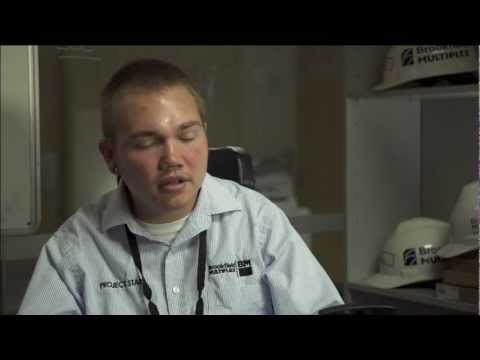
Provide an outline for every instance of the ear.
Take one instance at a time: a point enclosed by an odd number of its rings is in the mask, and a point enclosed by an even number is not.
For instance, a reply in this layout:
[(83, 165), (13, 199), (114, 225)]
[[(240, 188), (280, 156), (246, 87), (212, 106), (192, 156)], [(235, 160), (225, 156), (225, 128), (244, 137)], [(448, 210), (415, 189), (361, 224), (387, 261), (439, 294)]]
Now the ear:
[(114, 156), (114, 149), (113, 145), (111, 141), (107, 139), (102, 139), (99, 144), (99, 150), (103, 157), (106, 164), (108, 168), (112, 174), (116, 175), (116, 169), (115, 171), (116, 166)]

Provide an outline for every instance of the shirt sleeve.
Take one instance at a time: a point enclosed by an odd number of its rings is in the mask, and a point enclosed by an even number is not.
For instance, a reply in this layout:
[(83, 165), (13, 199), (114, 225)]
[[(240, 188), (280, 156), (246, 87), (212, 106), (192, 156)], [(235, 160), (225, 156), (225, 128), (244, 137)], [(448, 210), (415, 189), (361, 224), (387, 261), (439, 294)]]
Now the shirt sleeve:
[(264, 260), (266, 265), (265, 277), (269, 286), (275, 314), (315, 314), (320, 310), (332, 306), (340, 305), (344, 303), (338, 291), (328, 275), (293, 227), (284, 213), (273, 203), (269, 210), (266, 220), (266, 241), (263, 251)]
[(70, 315), (81, 314), (81, 307), (70, 290), (67, 284), (70, 277), (70, 280), (74, 278), (74, 273), (62, 267), (62, 256), (59, 250), (54, 246), (50, 242), (43, 246), (30, 281), (18, 312), (19, 315)]

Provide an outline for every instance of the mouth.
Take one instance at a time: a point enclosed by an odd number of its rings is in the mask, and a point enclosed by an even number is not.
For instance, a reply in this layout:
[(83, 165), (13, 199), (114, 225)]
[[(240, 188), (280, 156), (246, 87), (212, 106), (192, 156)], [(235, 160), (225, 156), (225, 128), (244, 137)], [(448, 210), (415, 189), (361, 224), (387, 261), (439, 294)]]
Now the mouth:
[(173, 193), (182, 191), (185, 187), (187, 182), (188, 182), (188, 178), (187, 178), (183, 176), (170, 176), (172, 177), (165, 178), (160, 181), (159, 186), (160, 191)]

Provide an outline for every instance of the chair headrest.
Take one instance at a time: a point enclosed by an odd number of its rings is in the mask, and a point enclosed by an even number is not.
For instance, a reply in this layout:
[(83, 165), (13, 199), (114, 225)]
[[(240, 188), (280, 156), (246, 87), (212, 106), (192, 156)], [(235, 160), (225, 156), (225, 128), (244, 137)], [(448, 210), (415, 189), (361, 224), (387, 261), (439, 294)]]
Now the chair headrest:
[(226, 146), (224, 147), (219, 147), (209, 148), (209, 157), (207, 169), (208, 173), (214, 176), (234, 181), (244, 186), (255, 189), (255, 180), (252, 159), (250, 155), (241, 147)]

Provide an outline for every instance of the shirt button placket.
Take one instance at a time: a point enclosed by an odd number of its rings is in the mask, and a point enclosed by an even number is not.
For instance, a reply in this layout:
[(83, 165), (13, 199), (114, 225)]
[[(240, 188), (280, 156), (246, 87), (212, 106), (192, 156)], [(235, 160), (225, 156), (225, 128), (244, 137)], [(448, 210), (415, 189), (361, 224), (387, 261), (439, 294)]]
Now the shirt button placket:
[(168, 306), (170, 314), (174, 314), (178, 313), (179, 309), (179, 298), (181, 291), (177, 277), (178, 277), (178, 273), (176, 272), (175, 265), (178, 261), (174, 250), (170, 248), (170, 250), (167, 254), (165, 264), (165, 284), (167, 291), (167, 298)]

